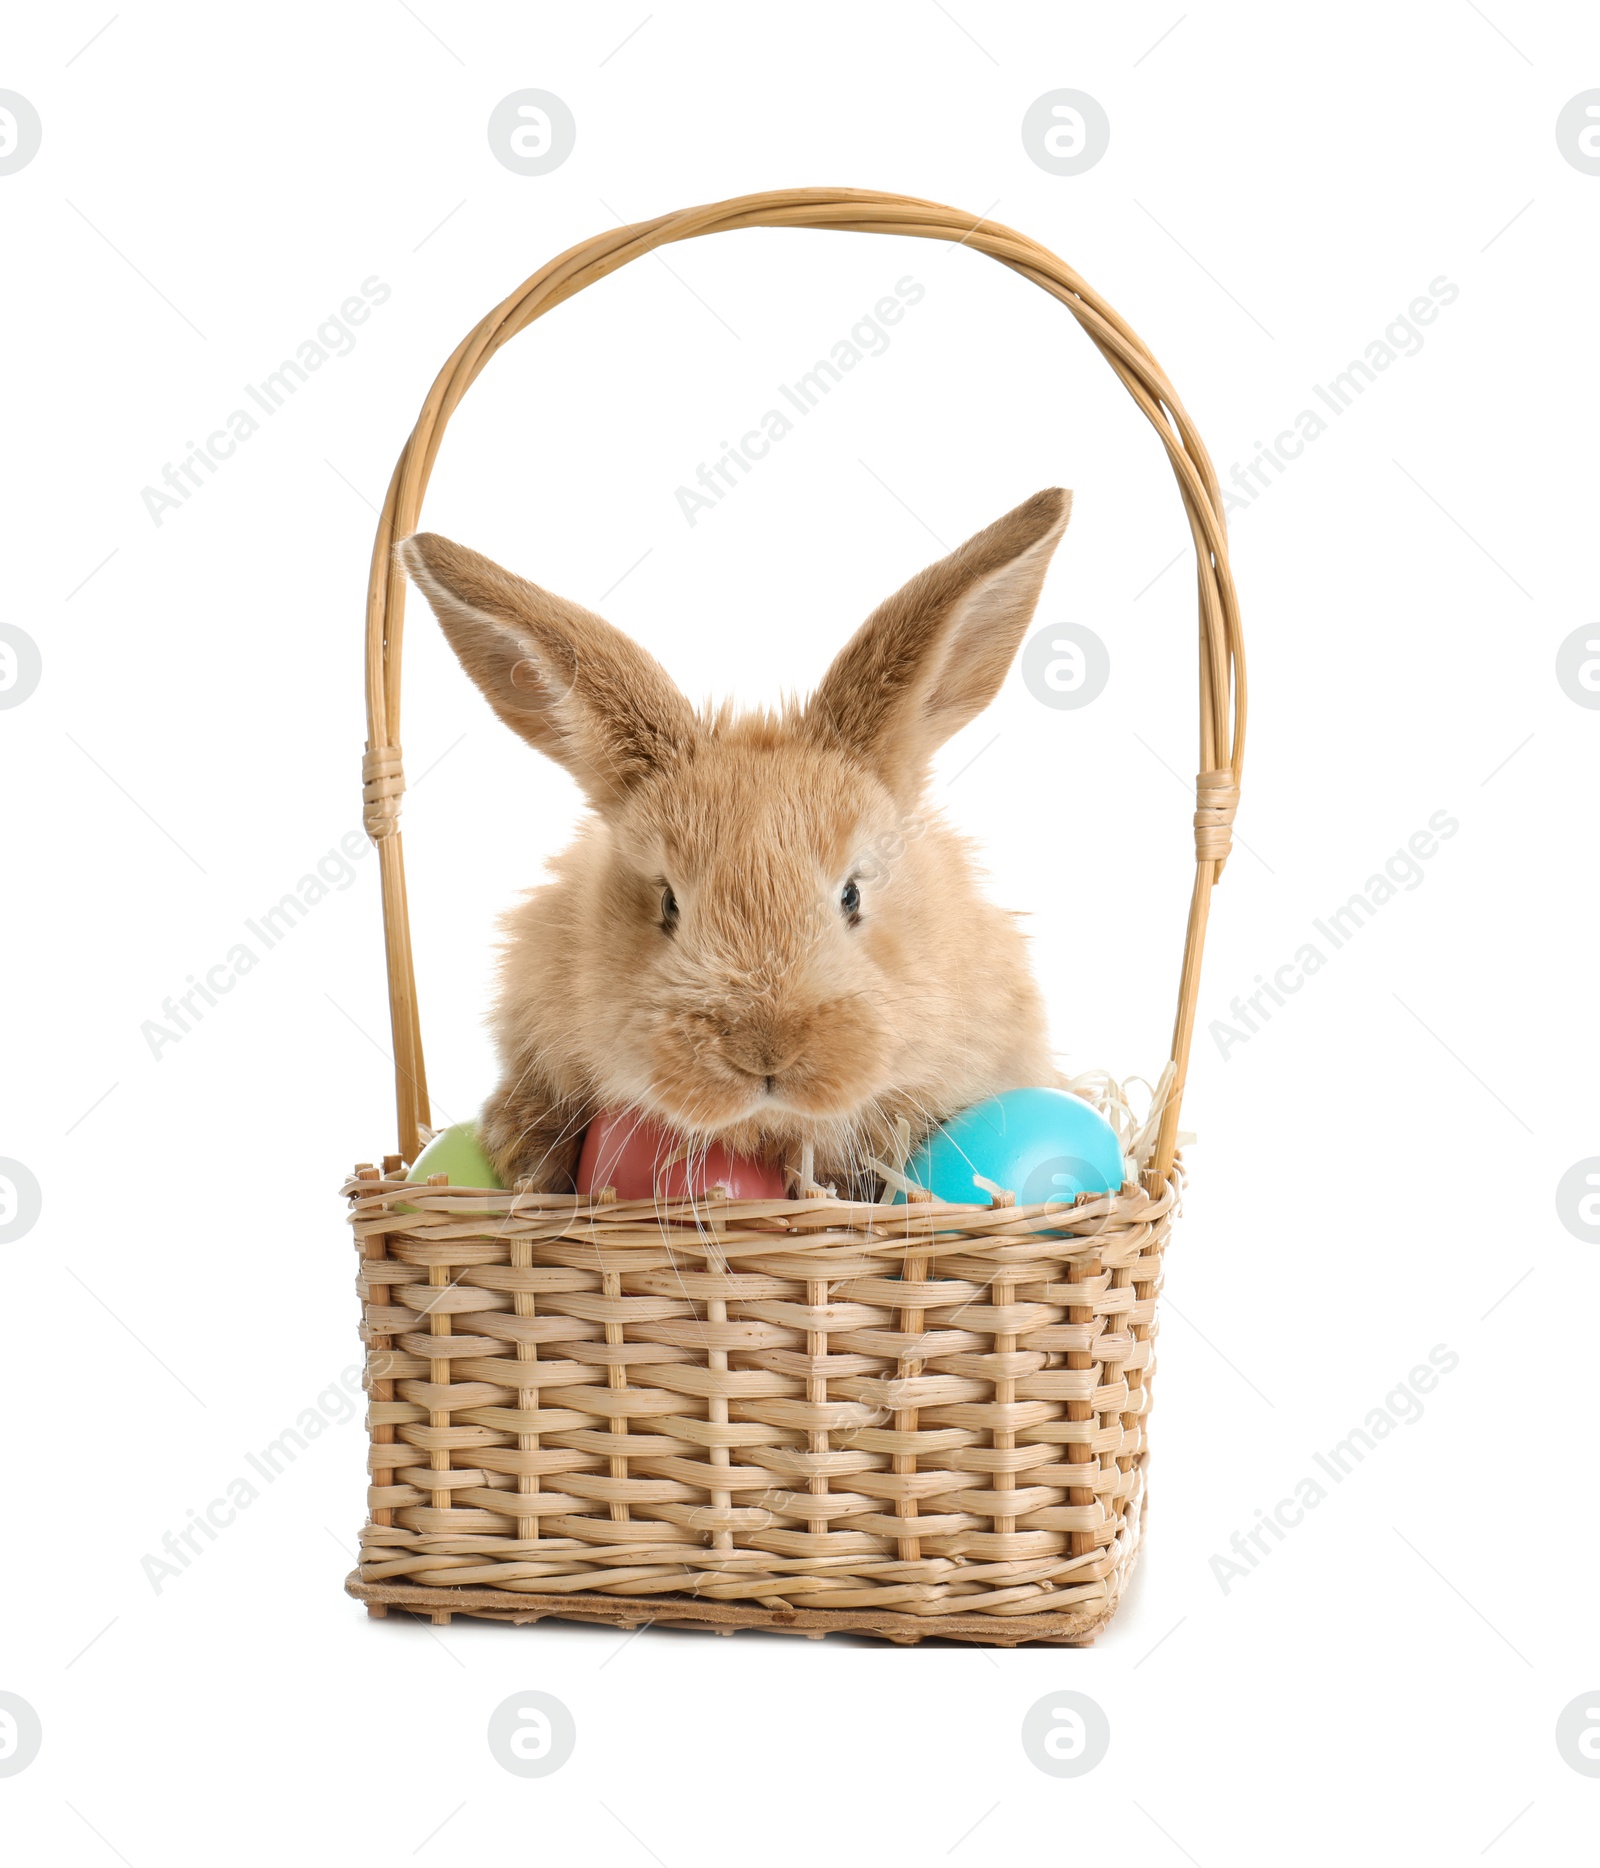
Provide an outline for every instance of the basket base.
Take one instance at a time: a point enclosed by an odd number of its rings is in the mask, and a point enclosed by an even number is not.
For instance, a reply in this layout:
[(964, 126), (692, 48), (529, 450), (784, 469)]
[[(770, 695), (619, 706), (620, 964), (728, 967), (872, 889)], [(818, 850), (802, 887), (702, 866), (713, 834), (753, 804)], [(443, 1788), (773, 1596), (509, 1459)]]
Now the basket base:
[(743, 1628), (787, 1632), (818, 1638), (832, 1632), (845, 1632), (912, 1646), (928, 1638), (1006, 1647), (1028, 1644), (1088, 1646), (1115, 1612), (1116, 1600), (1097, 1602), (1078, 1611), (1030, 1616), (946, 1615), (935, 1618), (887, 1612), (767, 1609), (752, 1605), (711, 1603), (686, 1596), (618, 1599), (600, 1593), (541, 1595), (486, 1588), (445, 1588), (385, 1583), (364, 1583), (355, 1570), (345, 1580), (346, 1593), (366, 1604), (370, 1615), (385, 1616), (391, 1607), (445, 1624), (456, 1614), (522, 1625), (551, 1619), (598, 1623), (630, 1631), (645, 1624), (729, 1635)]

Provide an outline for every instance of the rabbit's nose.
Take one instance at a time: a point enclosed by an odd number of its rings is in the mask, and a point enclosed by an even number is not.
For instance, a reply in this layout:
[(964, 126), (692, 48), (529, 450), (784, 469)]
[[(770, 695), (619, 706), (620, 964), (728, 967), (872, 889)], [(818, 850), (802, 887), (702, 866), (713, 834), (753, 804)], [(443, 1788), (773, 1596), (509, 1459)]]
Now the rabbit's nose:
[(769, 1083), (800, 1055), (801, 1045), (782, 1031), (766, 1025), (747, 1023), (730, 1028), (723, 1040), (722, 1051), (727, 1062), (742, 1073)]

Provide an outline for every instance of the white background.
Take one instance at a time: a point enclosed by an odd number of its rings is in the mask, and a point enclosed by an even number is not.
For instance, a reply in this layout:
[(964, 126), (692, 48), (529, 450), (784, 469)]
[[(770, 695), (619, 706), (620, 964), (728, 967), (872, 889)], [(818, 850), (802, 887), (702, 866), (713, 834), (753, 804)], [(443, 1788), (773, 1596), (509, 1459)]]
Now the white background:
[[(572, 1860), (679, 1865), (835, 1855), (965, 1861), (1574, 1860), (1600, 1795), (1556, 1750), (1557, 1714), (1600, 1681), (1592, 1570), (1595, 1251), (1557, 1216), (1559, 1178), (1599, 1149), (1593, 1081), (1593, 780), (1600, 721), (1556, 683), (1556, 649), (1592, 617), (1595, 230), (1600, 183), (1561, 158), (1556, 113), (1600, 78), (1600, 17), (1575, 5), (978, 5), (461, 5), (85, 6), (73, 1), (9, 19), (0, 78), (40, 112), (42, 152), (0, 183), (5, 387), (1, 616), (40, 644), (44, 680), (0, 725), (6, 806), (5, 1043), (0, 1149), (39, 1178), (43, 1218), (0, 1252), (5, 1440), (0, 1685), (38, 1710), (44, 1749), (0, 1794), (17, 1863)], [(141, 1566), (357, 1359), (353, 1259), (335, 1189), (352, 1162), (394, 1147), (375, 857), (158, 1060), (140, 1029), (359, 822), (363, 595), (373, 511), (427, 384), (461, 335), (528, 272), (618, 218), (813, 181), (900, 190), (986, 213), (1052, 246), (1128, 317), (1168, 370), (1226, 477), (1441, 275), (1460, 296), (1233, 526), (1254, 699), (1239, 848), (1217, 892), (1186, 1119), (1192, 1187), (1169, 1257), (1147, 1549), (1121, 1615), (1090, 1651), (970, 1649), (371, 1621), (340, 1592), (363, 1511), (362, 1428), (337, 1424), (159, 1594)], [(810, 683), (874, 600), (1039, 485), (1078, 494), (1039, 618), (1087, 624), (1109, 645), (1111, 684), (1081, 712), (1042, 708), (1019, 681), (942, 756), (940, 796), (987, 847), (996, 897), (1031, 913), (1062, 1061), (1152, 1076), (1166, 1053), (1191, 855), (1194, 604), (1179, 500), (1151, 431), (1061, 307), (969, 249), (772, 231), (668, 248), (551, 315), (491, 365), (446, 438), (425, 521), (606, 612), (656, 651), (689, 691), (765, 700)], [(493, 1081), (482, 1024), (494, 917), (568, 835), (576, 792), (494, 723), (415, 604), (406, 649), (407, 856), (435, 1106), (468, 1116)], [(907, 273), (927, 288), (892, 342), (693, 529), (673, 493)], [(159, 527), (140, 495), (370, 276), (392, 293), (338, 356)], [(1440, 810), (1461, 829), (1267, 1026), (1223, 1055), (1206, 1030)], [(1305, 1521), (1224, 1592), (1212, 1564), (1441, 1343), (1460, 1365)], [(1092, 1694), (1112, 1726), (1105, 1763), (1069, 1782), (1036, 1771), (1018, 1741), (1027, 1708), (1063, 1687)], [(489, 1712), (534, 1687), (573, 1709), (578, 1751), (548, 1780), (507, 1776), (484, 1743)], [(565, 98), (579, 125), (571, 160), (530, 179), (492, 159), (488, 112), (529, 85)], [(1068, 85), (1108, 111), (1110, 153), (1082, 176), (1047, 175), (1022, 147), (1023, 110)]]

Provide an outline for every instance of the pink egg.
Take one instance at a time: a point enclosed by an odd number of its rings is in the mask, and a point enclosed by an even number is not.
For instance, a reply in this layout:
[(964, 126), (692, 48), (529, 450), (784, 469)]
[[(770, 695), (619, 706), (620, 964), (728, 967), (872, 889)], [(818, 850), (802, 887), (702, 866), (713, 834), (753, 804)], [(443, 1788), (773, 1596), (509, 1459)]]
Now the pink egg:
[(660, 1197), (674, 1200), (702, 1196), (710, 1187), (721, 1186), (735, 1199), (781, 1199), (788, 1196), (783, 1167), (732, 1155), (725, 1146), (694, 1144), (690, 1159), (683, 1160), (684, 1138), (636, 1112), (603, 1111), (591, 1122), (583, 1141), (576, 1172), (576, 1190), (584, 1195), (610, 1185), (620, 1200)]

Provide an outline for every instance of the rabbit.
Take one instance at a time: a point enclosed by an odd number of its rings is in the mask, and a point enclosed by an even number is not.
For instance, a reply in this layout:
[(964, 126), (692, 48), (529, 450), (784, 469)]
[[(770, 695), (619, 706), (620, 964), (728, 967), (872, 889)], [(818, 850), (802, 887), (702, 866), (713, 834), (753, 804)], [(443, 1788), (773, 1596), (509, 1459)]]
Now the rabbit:
[(1008, 1088), (1058, 1083), (1024, 937), (1014, 918), (981, 895), (969, 846), (926, 799), (931, 755), (995, 697), (1026, 631), (1070, 509), (1070, 492), (1044, 489), (913, 577), (858, 628), (811, 697), (768, 712), (692, 706), (648, 652), (597, 616), (439, 535), (415, 533), (396, 548), (463, 666), (501, 719), (578, 781), (591, 812), (547, 882), (507, 913), (493, 1026), (502, 1075), (480, 1114), (480, 1139), (504, 1185), (570, 1192), (583, 1130), (600, 1109), (633, 1109), (696, 1144), (793, 1165), (809, 1147), (815, 1180), (872, 1198), (871, 1160), (897, 1159), (900, 1118), (918, 1139), (952, 1113)]

